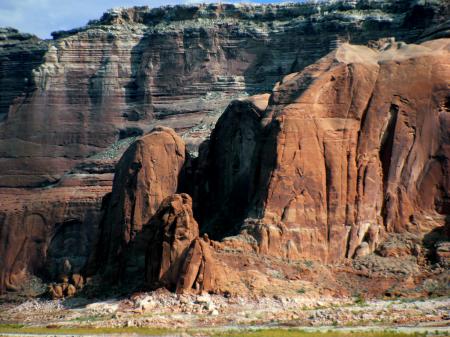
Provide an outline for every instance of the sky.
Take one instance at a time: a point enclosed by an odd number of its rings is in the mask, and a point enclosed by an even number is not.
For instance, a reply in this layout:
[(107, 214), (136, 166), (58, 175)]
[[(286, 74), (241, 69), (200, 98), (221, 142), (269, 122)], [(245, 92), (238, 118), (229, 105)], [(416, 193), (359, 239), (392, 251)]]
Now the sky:
[[(102, 14), (108, 9), (115, 7), (129, 7), (146, 5), (150, 7), (157, 7), (163, 5), (185, 4), (189, 3), (206, 2), (217, 2), (209, 0), (208, 1), (182, 0), (0, 0), (0, 27), (12, 27), (18, 29), (22, 32), (35, 34), (41, 38), (51, 38), (50, 32), (61, 30), (66, 30), (78, 27), (83, 26), (90, 20), (100, 18)], [(271, 2), (268, 0), (260, 0), (255, 2), (262, 3)], [(224, 2), (239, 2), (235, 0), (225, 0)], [(275, 0), (273, 2), (281, 2)]]

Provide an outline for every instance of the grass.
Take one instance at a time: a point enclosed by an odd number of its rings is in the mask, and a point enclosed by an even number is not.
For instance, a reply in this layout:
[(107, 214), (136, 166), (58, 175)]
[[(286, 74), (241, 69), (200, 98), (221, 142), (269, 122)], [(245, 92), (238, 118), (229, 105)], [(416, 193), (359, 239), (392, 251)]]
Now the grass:
[(73, 322), (91, 322), (103, 320), (110, 318), (112, 318), (112, 316), (104, 316), (91, 315), (87, 316), (83, 316), (72, 319)]
[(323, 332), (311, 332), (294, 329), (262, 329), (258, 330), (239, 330), (223, 332), (217, 332), (212, 334), (213, 337), (422, 337), (426, 336), (426, 333), (416, 333), (410, 334), (385, 331), (377, 332), (364, 332), (360, 331), (342, 332), (331, 331)]
[[(206, 333), (212, 337), (426, 337), (427, 333), (400, 333), (389, 331), (370, 332), (354, 331), (341, 332), (329, 330), (325, 332), (313, 332), (296, 329), (275, 329), (230, 330), (228, 331), (211, 331)], [(0, 324), (0, 337), (1, 333), (46, 334), (58, 335), (62, 334), (77, 335), (83, 335), (88, 334), (92, 335), (119, 334), (134, 334), (138, 336), (162, 336), (176, 333), (181, 331), (158, 328), (131, 327), (115, 328), (77, 327), (72, 328), (68, 327), (25, 327), (21, 325), (11, 324)], [(194, 330), (187, 333), (195, 333), (198, 332)]]
[(361, 294), (357, 294), (355, 300), (354, 299), (354, 304), (360, 306), (367, 306), (367, 303), (365, 299)]
[(52, 334), (86, 335), (99, 334), (97, 335), (114, 334), (132, 334), (150, 336), (162, 336), (174, 333), (174, 330), (158, 328), (130, 327), (117, 328), (95, 327), (60, 327), (55, 326), (43, 327), (25, 327), (20, 325), (0, 324), (0, 335), (2, 333), (45, 334)]

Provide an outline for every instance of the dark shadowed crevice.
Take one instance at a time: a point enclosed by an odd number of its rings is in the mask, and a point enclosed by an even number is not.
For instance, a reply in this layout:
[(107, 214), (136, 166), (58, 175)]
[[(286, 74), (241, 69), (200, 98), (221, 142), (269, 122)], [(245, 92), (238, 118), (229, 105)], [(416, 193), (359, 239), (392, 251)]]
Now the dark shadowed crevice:
[(380, 149), (379, 154), (380, 159), (382, 167), (383, 175), (383, 190), (385, 194), (386, 192), (388, 179), (391, 161), (395, 131), (397, 121), (397, 117), (399, 108), (396, 104), (391, 104), (390, 111), (390, 115), (389, 119), (388, 124), (384, 133), (382, 136)]
[(83, 223), (77, 219), (70, 219), (56, 225), (57, 230), (51, 240), (47, 250), (46, 273), (50, 280), (57, 280), (59, 276), (64, 275), (68, 276), (73, 273), (80, 273), (87, 261), (91, 249), (92, 237), (89, 237), (83, 227)]
[(331, 209), (330, 205), (332, 201), (331, 198), (330, 186), (331, 184), (331, 170), (329, 165), (326, 161), (326, 158), (324, 158), (325, 163), (326, 183), (326, 193), (327, 213), (327, 222), (326, 226), (327, 232), (327, 240), (329, 244), (331, 240), (331, 235), (330, 220), (331, 222), (330, 215)]
[(379, 157), (381, 162), (383, 175), (383, 194), (384, 196), (381, 214), (382, 214), (384, 221), (385, 226), (386, 222), (387, 213), (386, 209), (388, 200), (387, 187), (391, 162), (395, 132), (399, 108), (396, 104), (391, 104), (389, 114), (389, 120), (385, 130), (382, 136), (380, 148), (379, 153)]

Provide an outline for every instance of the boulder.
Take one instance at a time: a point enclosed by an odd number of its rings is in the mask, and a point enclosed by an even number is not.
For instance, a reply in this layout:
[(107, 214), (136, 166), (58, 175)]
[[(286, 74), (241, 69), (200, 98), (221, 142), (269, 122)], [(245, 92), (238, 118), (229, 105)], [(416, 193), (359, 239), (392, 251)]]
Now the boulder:
[(73, 284), (76, 288), (77, 289), (82, 289), (84, 286), (84, 277), (82, 275), (78, 274), (73, 274), (71, 277), (71, 284)]
[(65, 292), (65, 296), (68, 297), (73, 297), (76, 293), (77, 291), (75, 286), (71, 284), (68, 284), (68, 285)]
[(190, 196), (186, 194), (176, 194), (165, 199), (161, 204), (159, 209), (148, 225), (148, 229), (152, 233), (149, 235), (148, 248), (146, 255), (146, 281), (151, 288), (165, 287), (171, 290), (175, 290), (182, 271), (183, 263), (185, 260), (191, 243), (198, 237), (199, 233), (198, 225), (193, 216), (192, 207), (192, 200)]
[(445, 268), (449, 268), (450, 266), (450, 242), (446, 241), (444, 242), (440, 242), (436, 244), (436, 255), (437, 261), (439, 264)]
[(50, 296), (53, 300), (60, 299), (64, 297), (64, 293), (61, 285), (50, 285), (48, 289), (48, 292)]
[(217, 282), (220, 272), (220, 268), (218, 262), (214, 257), (214, 251), (210, 245), (210, 241), (206, 235), (201, 238), (196, 238), (191, 244), (185, 258), (177, 284), (176, 291), (178, 293), (193, 292), (197, 293), (208, 292), (215, 292), (217, 289)]
[(355, 252), (355, 257), (363, 257), (370, 254), (371, 252), (370, 248), (368, 243), (364, 241), (358, 247)]
[(70, 297), (72, 297), (76, 294), (77, 290), (75, 286), (72, 284), (66, 283), (62, 282), (64, 283), (57, 284), (53, 284), (49, 286), (47, 292), (50, 297), (54, 300), (59, 299)]
[[(127, 251), (135, 249), (134, 244), (143, 243), (140, 237), (143, 227), (150, 224), (150, 220), (160, 206), (163, 200), (177, 191), (179, 176), (185, 160), (185, 145), (181, 138), (171, 129), (163, 127), (157, 127), (149, 134), (139, 139), (128, 148), (120, 160), (116, 167), (113, 187), (106, 213), (102, 221), (102, 229), (100, 245), (95, 260), (98, 266), (103, 266), (106, 273), (115, 277), (105, 277), (109, 279), (119, 279), (118, 274), (120, 269), (125, 267), (126, 263), (139, 263), (134, 261), (126, 262)], [(145, 252), (140, 255), (144, 256)]]

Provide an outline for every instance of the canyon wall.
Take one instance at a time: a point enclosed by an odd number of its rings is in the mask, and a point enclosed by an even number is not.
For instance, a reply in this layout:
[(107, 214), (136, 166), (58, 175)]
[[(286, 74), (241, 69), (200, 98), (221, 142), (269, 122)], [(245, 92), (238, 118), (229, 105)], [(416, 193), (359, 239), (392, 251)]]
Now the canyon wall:
[[(369, 47), (344, 44), (335, 51), (302, 71), (285, 77), (275, 86), (267, 108), (257, 116), (254, 106), (241, 104), (239, 110), (230, 110), (220, 118), (211, 137), (214, 146), (210, 148), (208, 174), (211, 188), (202, 199), (231, 200), (222, 204), (222, 213), (237, 215), (233, 200), (249, 200), (239, 222), (235, 223), (209, 218), (205, 222), (222, 226), (222, 231), (241, 227), (241, 234), (225, 240), (256, 242), (258, 252), (289, 258), (311, 258), (331, 262), (354, 256), (363, 248), (370, 252), (374, 251), (385, 233), (397, 232), (428, 233), (433, 229), (448, 224), (450, 193), (449, 177), (450, 99), (448, 84), (450, 76), (450, 39), (433, 40), (417, 45), (387, 39)], [(260, 124), (241, 124), (230, 131), (230, 124), (257, 118)], [(242, 125), (254, 128), (243, 137), (238, 132)], [(225, 132), (235, 134), (227, 137), (216, 138)], [(240, 158), (241, 153), (247, 153), (250, 146), (250, 154)], [(240, 193), (240, 199), (236, 199), (235, 192)], [(237, 179), (230, 184), (230, 177)]]
[[(162, 284), (173, 291), (184, 278), (191, 280), (180, 291), (202, 289), (201, 281), (195, 286), (194, 275), (186, 276), (179, 267), (187, 258), (185, 270), (202, 270), (200, 261), (204, 260), (208, 287), (215, 289), (223, 273), (209, 265), (223, 262), (220, 252), (226, 250), (270, 256), (291, 261), (305, 259), (330, 263), (374, 253), (381, 242), (391, 235), (407, 233), (421, 237), (448, 224), (450, 200), (449, 170), (450, 156), (450, 97), (448, 87), (450, 75), (450, 39), (438, 39), (418, 44), (406, 44), (389, 38), (367, 46), (343, 44), (333, 52), (299, 72), (288, 75), (275, 85), (271, 95), (259, 95), (232, 102), (218, 121), (200, 156), (195, 159), (182, 155), (183, 145), (167, 146), (159, 128), (132, 145), (119, 162), (112, 194), (114, 200), (137, 196), (131, 205), (110, 201), (126, 212), (125, 221), (110, 207), (103, 224), (126, 239), (119, 255), (115, 254), (106, 265), (120, 271), (113, 280), (141, 280), (146, 265), (150, 284)], [(152, 192), (156, 186), (165, 186), (170, 171), (169, 180), (178, 186), (165, 191), (167, 198), (161, 203), (162, 197)], [(164, 157), (165, 170), (153, 175), (143, 163), (157, 163)], [(131, 184), (122, 172), (133, 165), (142, 169)], [(133, 211), (140, 225), (134, 227), (134, 236), (130, 238), (127, 218), (133, 219)], [(195, 218), (200, 219), (200, 230), (207, 235), (205, 239), (189, 246), (199, 234)], [(111, 247), (116, 247), (120, 237), (105, 236), (101, 238)], [(186, 194), (172, 196), (179, 189), (191, 192), (195, 201), (194, 213), (191, 198)], [(142, 272), (129, 273), (130, 258), (138, 262), (133, 265)], [(161, 205), (156, 214), (147, 207), (157, 200)], [(196, 263), (190, 267), (193, 257), (189, 254), (197, 254)], [(144, 142), (147, 151), (136, 151)], [(148, 177), (152, 177), (154, 185), (146, 184)], [(139, 213), (148, 216), (143, 222)], [(114, 261), (125, 261), (118, 267)], [(147, 249), (146, 263), (142, 260)], [(210, 236), (218, 241), (209, 241)]]
[[(240, 5), (207, 5), (113, 10), (82, 28), (56, 33), (50, 42), (10, 29), (0, 29), (0, 257), (0, 291), (18, 288), (29, 273), (50, 279), (91, 268), (95, 271), (103, 260), (116, 276), (122, 263), (132, 270), (142, 266), (144, 255), (132, 256), (147, 243), (133, 240), (151, 220), (161, 201), (176, 192), (188, 192), (193, 196), (194, 213), (202, 229), (217, 239), (237, 233), (223, 241), (228, 245), (280, 257), (299, 258), (307, 256), (330, 262), (355, 254), (364, 241), (373, 250), (384, 231), (423, 231), (443, 224), (448, 211), (448, 101), (445, 97), (449, 74), (441, 55), (449, 52), (444, 42), (408, 46), (386, 39), (384, 47), (371, 41), (371, 48), (350, 46), (344, 42), (364, 43), (391, 35), (408, 42), (448, 35), (448, 5), (445, 1), (422, 4), (409, 1), (358, 2), (256, 6)], [(148, 135), (132, 145), (117, 168), (112, 195), (102, 198), (111, 190), (116, 163), (128, 145), (157, 125), (169, 126), (179, 133), (184, 142), (171, 131), (160, 129), (162, 143), (155, 151), (144, 146)], [(271, 93), (236, 101), (226, 108), (231, 99), (257, 93), (271, 92), (276, 81), (281, 81)], [(224, 109), (226, 111), (209, 141), (205, 141)], [(155, 164), (163, 153), (174, 160)], [(338, 51), (307, 67), (337, 47)], [(172, 175), (161, 174), (172, 166)]]
[(110, 187), (101, 186), (91, 187), (64, 187), (54, 190), (42, 190), (38, 193), (21, 189), (0, 190), (0, 292), (7, 290), (20, 290), (25, 280), (31, 275), (38, 275), (44, 279), (57, 280), (64, 275), (81, 272), (88, 260), (97, 243), (99, 232), (99, 224), (102, 212), (101, 207), (103, 195), (109, 191)]
[(104, 14), (101, 19), (92, 21), (85, 27), (66, 32), (55, 32), (53, 41), (44, 41), (6, 29), (1, 31), (0, 68), (2, 75), (0, 83), (0, 187), (36, 187), (55, 183), (81, 160), (100, 152), (122, 138), (139, 135), (148, 131), (156, 124), (166, 125), (185, 133), (189, 148), (195, 151), (199, 141), (206, 136), (217, 118), (233, 97), (270, 91), (274, 83), (289, 73), (300, 70), (314, 62), (344, 41), (362, 44), (388, 35), (407, 42), (415, 41), (432, 26), (448, 18), (448, 4), (440, 2), (422, 4), (409, 1), (389, 1), (357, 2), (252, 6), (218, 4), (154, 8), (141, 7), (113, 10)]

